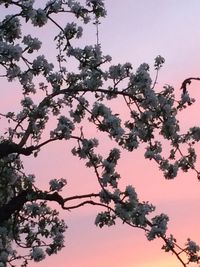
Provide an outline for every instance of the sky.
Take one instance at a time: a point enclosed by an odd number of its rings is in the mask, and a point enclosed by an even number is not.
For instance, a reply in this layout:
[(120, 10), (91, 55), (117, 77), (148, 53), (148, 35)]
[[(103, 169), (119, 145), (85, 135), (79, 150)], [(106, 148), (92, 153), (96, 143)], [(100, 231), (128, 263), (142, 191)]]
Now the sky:
[[(199, 0), (105, 0), (108, 16), (101, 21), (99, 28), (99, 37), (104, 53), (112, 56), (114, 63), (120, 63), (131, 62), (136, 69), (141, 63), (146, 62), (153, 66), (154, 59), (157, 55), (161, 55), (167, 60), (159, 75), (158, 87), (164, 84), (170, 84), (179, 90), (182, 81), (189, 77), (200, 77), (200, 18), (199, 14), (200, 6)], [(175, 257), (162, 251), (162, 242), (158, 240), (149, 242), (142, 231), (125, 226), (119, 221), (115, 227), (99, 229), (94, 224), (96, 210), (92, 208), (84, 208), (78, 211), (68, 212), (62, 212), (62, 216), (66, 221), (69, 228), (66, 233), (66, 246), (59, 254), (50, 257), (40, 263), (31, 263), (31, 267), (37, 266), (60, 267), (168, 267), (177, 267), (181, 266)], [(181, 244), (184, 244), (189, 236), (200, 244), (199, 222), (200, 218), (199, 205), (200, 201), (200, 185), (194, 173), (180, 174), (174, 181), (166, 181), (155, 164), (144, 159), (142, 149), (133, 153), (125, 153), (118, 167), (122, 175), (122, 185), (131, 184), (136, 188), (140, 199), (147, 200), (156, 205), (158, 213), (162, 212), (168, 214), (170, 219), (168, 232), (173, 234)], [(44, 187), (50, 177), (67, 177), (68, 185), (65, 194), (72, 192), (81, 193), (94, 189), (96, 185), (92, 172), (84, 167), (84, 163), (74, 158), (70, 158), (68, 153), (70, 146), (61, 144), (53, 144), (43, 150), (38, 158), (26, 162), (26, 168), (31, 173), (36, 173), (38, 178), (37, 183)], [(192, 124), (199, 125), (198, 99), (196, 104), (180, 118), (183, 122), (184, 127), (188, 127)], [(95, 28), (90, 28), (82, 40), (88, 43), (95, 43)], [(14, 99), (8, 97), (4, 91), (5, 100), (2, 105), (3, 110), (14, 106)], [(199, 98), (199, 84), (195, 82), (191, 89), (194, 97)], [(123, 112), (123, 105), (117, 107)], [(95, 131), (90, 133), (95, 136)]]

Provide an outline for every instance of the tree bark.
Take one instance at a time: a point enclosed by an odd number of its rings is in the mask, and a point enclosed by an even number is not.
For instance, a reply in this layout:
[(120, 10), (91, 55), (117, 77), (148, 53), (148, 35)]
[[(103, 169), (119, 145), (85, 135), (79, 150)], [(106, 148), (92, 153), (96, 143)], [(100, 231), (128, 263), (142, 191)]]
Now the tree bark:
[(34, 147), (32, 146), (25, 148), (22, 147), (17, 144), (7, 141), (3, 141), (5, 142), (0, 143), (0, 159), (9, 155), (9, 154), (16, 153), (26, 155), (26, 156), (31, 155), (34, 149)]
[[(64, 200), (57, 192), (51, 194), (44, 192), (36, 192), (32, 190), (25, 190), (20, 193), (20, 194), (13, 198), (6, 204), (1, 207), (0, 208), (0, 224), (11, 218), (11, 217), (14, 213), (18, 212), (23, 209), (23, 206), (26, 202), (40, 200), (56, 201), (63, 209), (65, 201)], [(31, 195), (31, 200), (28, 197), (28, 195)]]

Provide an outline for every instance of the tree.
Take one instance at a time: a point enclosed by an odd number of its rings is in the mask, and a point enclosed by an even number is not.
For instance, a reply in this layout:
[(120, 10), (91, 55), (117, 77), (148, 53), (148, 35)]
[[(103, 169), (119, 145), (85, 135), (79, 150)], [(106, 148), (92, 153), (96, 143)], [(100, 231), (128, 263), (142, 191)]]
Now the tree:
[[(168, 218), (165, 214), (154, 215), (155, 207), (148, 202), (140, 201), (133, 186), (129, 185), (123, 190), (117, 186), (120, 175), (117, 171), (117, 166), (122, 150), (132, 151), (137, 149), (141, 144), (145, 144), (145, 158), (154, 161), (162, 171), (166, 179), (172, 179), (176, 177), (179, 170), (186, 172), (191, 169), (195, 171), (199, 180), (199, 173), (195, 166), (196, 158), (195, 145), (200, 139), (200, 127), (193, 127), (186, 133), (181, 132), (177, 116), (184, 109), (193, 104), (194, 100), (189, 96), (188, 87), (192, 80), (200, 79), (191, 77), (182, 82), (182, 94), (180, 99), (176, 100), (174, 88), (168, 85), (163, 87), (160, 92), (156, 87), (158, 73), (164, 62), (164, 58), (160, 56), (156, 57), (154, 66), (157, 74), (154, 83), (150, 77), (148, 64), (142, 63), (134, 73), (131, 63), (111, 65), (111, 57), (103, 55), (98, 38), (98, 22), (106, 13), (103, 0), (87, 0), (84, 5), (72, 0), (53, 0), (41, 2), (32, 0), (0, 0), (1, 10), (6, 14), (0, 24), (0, 54), (1, 78), (9, 82), (14, 86), (21, 85), (21, 108), (0, 114), (0, 118), (3, 124), (0, 141), (0, 266), (12, 266), (16, 263), (26, 267), (31, 259), (37, 262), (62, 249), (64, 245), (64, 234), (67, 226), (59, 216), (59, 212), (51, 207), (52, 202), (58, 203), (63, 210), (72, 210), (87, 205), (99, 206), (102, 210), (96, 217), (95, 224), (100, 227), (114, 225), (117, 219), (130, 226), (143, 230), (149, 241), (160, 237), (163, 241), (163, 249), (167, 252), (172, 251), (184, 267), (191, 262), (199, 263), (198, 252), (200, 248), (195, 242), (189, 239), (184, 247), (178, 245), (173, 235), (166, 234)], [(41, 150), (50, 143), (62, 141), (75, 143), (74, 148), (68, 153), (83, 160), (88, 168), (92, 169), (99, 184), (99, 192), (65, 197), (61, 190), (68, 184), (64, 178), (50, 180), (48, 190), (43, 190), (35, 186), (35, 176), (24, 171), (23, 164), (24, 157), (37, 157)], [(55, 30), (56, 60), (54, 64), (50, 63), (42, 53), (42, 42), (32, 35), (25, 33), (25, 24), (36, 29), (45, 28), (49, 23)], [(84, 129), (88, 127), (96, 127), (97, 131), (109, 137), (115, 145), (107, 155), (101, 155), (98, 149), (99, 139), (88, 137)], [(97, 44), (83, 47), (76, 47), (77, 41), (82, 35), (83, 27), (88, 23), (94, 23), (97, 28)], [(112, 109), (112, 102), (115, 98), (122, 102), (129, 113), (129, 118), (124, 118), (122, 114), (115, 114)], [(168, 144), (169, 150), (162, 148)], [(59, 22), (61, 17), (66, 19)], [(71, 70), (73, 63), (76, 67)]]

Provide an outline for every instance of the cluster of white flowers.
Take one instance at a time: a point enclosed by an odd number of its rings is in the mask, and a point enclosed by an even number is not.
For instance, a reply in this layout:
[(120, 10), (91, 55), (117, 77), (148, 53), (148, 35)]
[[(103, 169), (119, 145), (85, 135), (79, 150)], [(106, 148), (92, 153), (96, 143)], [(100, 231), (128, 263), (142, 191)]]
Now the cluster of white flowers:
[(111, 109), (105, 106), (103, 103), (95, 102), (92, 111), (92, 119), (98, 119), (103, 118), (101, 122), (98, 127), (101, 131), (105, 131), (109, 133), (110, 137), (114, 137), (117, 140), (119, 140), (122, 136), (124, 134), (124, 130), (121, 126), (121, 120), (117, 116), (112, 114)]
[(33, 10), (32, 15), (30, 18), (34, 26), (38, 26), (40, 27), (44, 26), (47, 22), (48, 18), (47, 17), (47, 13), (42, 9), (40, 8), (36, 10)]
[(47, 7), (49, 8), (49, 12), (52, 13), (57, 13), (62, 10), (62, 5), (63, 1), (61, 0), (55, 0), (57, 1), (53, 0), (49, 0), (46, 4), (46, 8)]
[(195, 127), (197, 126), (190, 128), (189, 134), (188, 137), (191, 138), (192, 138), (196, 141), (200, 141), (200, 127)]
[(131, 75), (130, 80), (129, 89), (130, 87), (130, 92), (134, 94), (134, 95), (138, 93), (144, 93), (146, 89), (147, 90), (151, 88), (151, 86), (152, 80), (151, 80), (149, 72), (149, 65), (145, 63), (142, 63), (138, 68), (135, 75)]
[(48, 82), (52, 85), (53, 91), (59, 90), (60, 89), (63, 82), (63, 74), (59, 72), (54, 72), (56, 73), (50, 73), (47, 77), (47, 82)]
[(6, 75), (9, 82), (13, 81), (14, 79), (20, 75), (21, 71), (20, 67), (14, 64), (13, 65), (9, 67), (6, 71)]
[(43, 250), (41, 249), (43, 248), (36, 247), (35, 246), (32, 250), (31, 254), (30, 254), (33, 260), (37, 262), (38, 262), (44, 259), (45, 258), (45, 254)]
[(68, 41), (69, 40), (73, 38), (80, 38), (82, 36), (83, 28), (79, 26), (78, 28), (77, 25), (77, 24), (73, 22), (72, 23), (68, 23), (65, 27), (64, 30), (64, 34)]
[(12, 62), (13, 60), (15, 61), (19, 61), (21, 57), (22, 53), (22, 49), (18, 44), (14, 45), (1, 41), (0, 42), (0, 63), (3, 64)]
[(50, 132), (51, 138), (59, 137), (62, 138), (69, 139), (71, 134), (74, 129), (74, 125), (71, 121), (71, 120), (64, 116), (60, 116), (58, 120), (58, 124), (55, 130)]
[(149, 145), (146, 149), (145, 154), (144, 153), (145, 158), (149, 158), (150, 160), (152, 159), (156, 159), (154, 160), (159, 161), (163, 158), (160, 155), (160, 154), (162, 151), (162, 147), (160, 142), (156, 141), (152, 146), (152, 143), (150, 147)]
[(91, 139), (87, 139), (83, 138), (85, 139), (81, 140), (81, 143), (78, 148), (73, 147), (72, 152), (73, 155), (77, 155), (82, 159), (86, 159), (90, 154), (91, 160), (90, 158), (87, 166), (90, 167), (90, 166), (89, 162), (94, 163), (90, 161), (95, 161), (96, 163), (95, 156), (93, 149), (99, 145), (98, 140), (95, 138)]
[(102, 203), (109, 204), (112, 200), (113, 197), (111, 192), (110, 192), (106, 189), (105, 188), (99, 192), (100, 202)]
[(38, 74), (41, 72), (45, 75), (43, 76), (47, 76), (53, 68), (54, 67), (52, 63), (47, 63), (49, 62), (45, 59), (44, 55), (40, 55), (42, 56), (38, 56), (35, 60), (34, 58), (32, 66), (33, 70), (33, 73), (37, 75)]
[(26, 108), (31, 109), (35, 108), (36, 107), (33, 102), (33, 101), (30, 97), (26, 97), (22, 100), (21, 101), (21, 105)]
[(113, 198), (113, 199), (115, 203), (115, 213), (124, 221), (131, 224), (135, 227), (147, 227), (147, 223), (148, 221), (147, 216), (156, 209), (155, 208), (152, 204), (151, 204), (147, 202), (143, 202), (141, 203), (138, 198), (134, 188), (131, 186), (127, 186), (125, 192), (121, 193), (123, 197), (123, 201), (117, 199)]
[(190, 239), (188, 239), (186, 244), (187, 248), (188, 251), (192, 253), (197, 253), (200, 249), (199, 245), (195, 244), (197, 243), (195, 242)]
[(81, 75), (82, 83), (84, 88), (89, 88), (93, 91), (94, 91), (99, 88), (103, 85), (102, 78), (103, 73), (98, 70), (99, 69), (95, 69), (93, 70), (86, 70), (82, 71)]
[(25, 94), (34, 93), (36, 92), (35, 88), (35, 84), (32, 82), (33, 78), (33, 73), (30, 71), (24, 71), (26, 72), (21, 72), (19, 78), (19, 80), (22, 86), (23, 86), (24, 92)]
[(106, 225), (107, 226), (111, 226), (115, 225), (115, 222), (116, 216), (112, 214), (111, 216), (110, 212), (104, 211), (106, 212), (102, 212), (98, 214), (95, 220), (95, 225), (99, 226), (101, 228)]
[(23, 6), (21, 7), (26, 9), (32, 7), (35, 2), (35, 0), (21, 0), (22, 5)]
[(80, 69), (86, 69), (84, 68), (94, 67), (98, 66), (99, 63), (101, 63), (101, 58), (102, 56), (100, 48), (97, 45), (93, 46), (89, 45), (91, 46), (85, 46), (84, 49), (78, 48), (69, 47), (69, 48), (67, 52), (69, 57), (72, 56), (79, 60), (80, 65), (79, 66)]
[(29, 203), (31, 204), (27, 204), (26, 207), (26, 211), (27, 213), (31, 213), (32, 215), (32, 217), (36, 217), (37, 216), (41, 213), (42, 209), (43, 208), (39, 205), (41, 204), (35, 203)]
[(179, 167), (177, 162), (173, 163), (175, 164), (169, 163), (169, 160), (161, 160), (160, 165), (161, 170), (165, 171), (164, 172), (164, 175), (166, 179), (172, 179), (176, 177), (178, 172)]
[(186, 245), (185, 251), (186, 250), (188, 254), (188, 258), (189, 262), (192, 262), (199, 263), (200, 257), (198, 255), (198, 251), (199, 253), (200, 249), (199, 245), (195, 244), (197, 243), (188, 238)]
[(38, 38), (34, 38), (30, 35), (27, 35), (26, 37), (25, 35), (22, 41), (27, 47), (26, 49), (28, 50), (28, 53), (32, 53), (34, 50), (38, 50), (40, 49), (42, 44), (41, 41), (38, 40)]
[(113, 188), (117, 188), (118, 182), (119, 178), (120, 180), (120, 175), (115, 170), (117, 163), (120, 157), (120, 151), (116, 148), (115, 148), (111, 150), (108, 157), (102, 161), (102, 166), (103, 170), (101, 180), (101, 182), (105, 188), (106, 186), (107, 188), (108, 184), (112, 186)]
[(89, 102), (83, 97), (82, 96), (77, 99), (79, 103), (78, 104), (75, 110), (70, 110), (70, 115), (73, 119), (74, 122), (80, 123), (85, 116), (86, 115), (86, 111), (85, 108), (89, 106)]
[(121, 65), (123, 64), (113, 65), (109, 67), (109, 71), (107, 73), (108, 78), (112, 79), (115, 83), (116, 82), (120, 80), (129, 76), (130, 72), (132, 69), (132, 65), (129, 63), (124, 63), (126, 64)]
[(185, 108), (188, 106), (186, 105), (190, 105), (194, 103), (195, 101), (195, 99), (190, 97), (189, 93), (186, 91), (187, 92), (183, 92), (181, 96), (181, 100), (179, 102), (179, 107), (180, 109)]
[(151, 229), (147, 234), (147, 236), (148, 240), (152, 240), (156, 238), (157, 237), (161, 236), (165, 236), (167, 228), (167, 224), (169, 220), (168, 216), (165, 214), (161, 214), (157, 216), (155, 216), (152, 220), (152, 225)]
[(67, 183), (66, 179), (62, 178), (60, 179), (54, 179), (50, 180), (49, 184), (50, 186), (50, 191), (61, 191), (62, 189)]
[(86, 24), (91, 20), (90, 17), (83, 6), (80, 3), (72, 1), (68, 1), (68, 5), (69, 5), (71, 9), (71, 13), (72, 11), (78, 19), (80, 17), (82, 18), (84, 23)]
[(20, 21), (18, 17), (15, 17), (11, 15), (7, 15), (3, 21), (0, 24), (1, 31), (0, 32), (0, 37), (1, 41), (2, 39), (6, 41), (7, 42), (12, 43), (15, 39), (19, 39), (21, 36), (21, 25)]
[(98, 18), (101, 17), (105, 17), (107, 13), (106, 12), (104, 4), (104, 1), (102, 0), (86, 0), (86, 3), (90, 8), (92, 5), (93, 11), (94, 12), (96, 17)]
[(156, 70), (158, 70), (162, 67), (163, 63), (164, 65), (165, 59), (161, 56), (160, 55), (156, 57), (155, 60), (154, 66)]
[(128, 185), (130, 186), (126, 186), (125, 193), (126, 196), (128, 196), (130, 201), (133, 200), (135, 200), (133, 201), (137, 200), (137, 194), (135, 190), (132, 185)]
[[(60, 220), (58, 217), (59, 213), (55, 210), (53, 210), (44, 202), (37, 203), (33, 202), (30, 204), (26, 204), (22, 212), (24, 217), (27, 223), (24, 223), (24, 227), (20, 229), (21, 234), (24, 234), (24, 239), (29, 246), (34, 248), (35, 246), (40, 247), (41, 244), (45, 245), (43, 236), (44, 237), (49, 239), (48, 244), (50, 245), (46, 245), (45, 252), (49, 255), (55, 253), (59, 250), (64, 246), (64, 233), (67, 227), (63, 220)], [(36, 198), (37, 193), (31, 197)], [(41, 239), (38, 239), (39, 235), (41, 235)], [(44, 197), (46, 193), (44, 191), (43, 195)], [(51, 237), (52, 242), (50, 243), (50, 239)]]
[(5, 267), (7, 266), (7, 262), (10, 256), (11, 257), (15, 257), (16, 251), (12, 249), (11, 245), (11, 241), (10, 243), (12, 236), (12, 230), (9, 230), (7, 226), (9, 226), (9, 224), (5, 224), (5, 226), (2, 226), (0, 228), (0, 265), (1, 267)]

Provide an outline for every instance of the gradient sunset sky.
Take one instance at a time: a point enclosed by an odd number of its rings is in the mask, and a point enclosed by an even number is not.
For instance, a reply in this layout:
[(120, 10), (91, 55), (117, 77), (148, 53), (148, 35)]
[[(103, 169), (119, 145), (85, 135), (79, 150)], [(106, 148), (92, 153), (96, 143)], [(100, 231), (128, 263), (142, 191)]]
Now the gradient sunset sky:
[[(140, 63), (147, 62), (153, 67), (155, 57), (160, 54), (167, 60), (159, 75), (158, 88), (166, 84), (170, 84), (179, 90), (182, 81), (189, 77), (200, 77), (200, 0), (105, 0), (108, 16), (101, 21), (99, 28), (99, 36), (104, 54), (110, 54), (113, 59), (113, 64), (131, 62), (136, 69)], [(115, 227), (99, 229), (94, 224), (96, 209), (85, 207), (80, 210), (69, 212), (62, 212), (62, 216), (66, 221), (69, 228), (66, 233), (66, 246), (59, 254), (50, 257), (40, 263), (30, 263), (31, 267), (39, 266), (60, 267), (177, 267), (181, 266), (175, 257), (162, 251), (162, 242), (158, 240), (149, 242), (142, 231), (125, 226), (119, 221)], [(125, 153), (119, 165), (122, 176), (121, 186), (130, 184), (134, 185), (141, 200), (147, 200), (156, 205), (158, 213), (162, 212), (168, 214), (170, 218), (168, 234), (172, 233), (182, 245), (190, 237), (200, 244), (199, 222), (200, 218), (200, 185), (194, 173), (180, 174), (175, 180), (165, 181), (161, 173), (153, 162), (145, 160), (142, 149), (133, 153)], [(55, 177), (66, 177), (68, 181), (68, 186), (63, 194), (91, 192), (96, 185), (92, 171), (85, 169), (84, 163), (73, 157), (71, 159), (66, 151), (71, 148), (61, 143), (51, 145), (43, 150), (38, 158), (26, 162), (26, 168), (29, 173), (36, 173), (38, 178), (37, 183), (44, 187), (48, 180)], [(196, 104), (181, 116), (185, 128), (193, 125), (199, 125), (200, 121), (199, 111), (200, 83), (193, 83), (191, 95), (197, 98)], [(90, 28), (83, 39), (88, 43), (95, 43), (95, 28)], [(5, 109), (13, 106), (14, 99), (8, 97), (5, 92), (5, 98), (9, 103), (4, 101)], [(119, 105), (120, 109), (123, 113), (123, 105)]]

